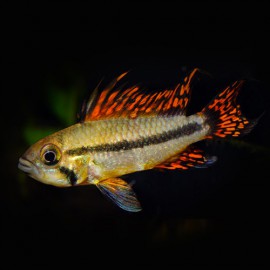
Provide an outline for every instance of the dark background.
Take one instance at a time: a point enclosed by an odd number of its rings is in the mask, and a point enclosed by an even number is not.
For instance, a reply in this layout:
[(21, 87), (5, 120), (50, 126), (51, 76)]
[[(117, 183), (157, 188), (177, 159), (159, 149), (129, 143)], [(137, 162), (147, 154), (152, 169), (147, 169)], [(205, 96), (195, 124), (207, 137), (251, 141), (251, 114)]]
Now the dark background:
[[(260, 265), (267, 261), (269, 198), (266, 184), (269, 180), (269, 99), (269, 50), (265, 42), (269, 33), (267, 27), (268, 14), (266, 4), (254, 2), (237, 4), (229, 2), (212, 2), (164, 3), (152, 1), (148, 2), (113, 4), (109, 2), (75, 5), (66, 3), (5, 5), (3, 9), (2, 30), (2, 54), (3, 60), (1, 112), (2, 117), (1, 206), (2, 257), (11, 263), (51, 265), (56, 261), (64, 265), (85, 263), (90, 268), (95, 263), (115, 265), (130, 265), (145, 264), (154, 265), (187, 264), (249, 264)], [(218, 157), (218, 161), (212, 168), (182, 172), (167, 172), (148, 171), (126, 176), (127, 181), (135, 181), (134, 188), (144, 208), (142, 212), (135, 214), (124, 212), (103, 197), (95, 187), (90, 186), (62, 189), (44, 185), (26, 176), (17, 169), (18, 159), (29, 145), (24, 134), (30, 123), (38, 129), (48, 125), (58, 131), (67, 125), (54, 117), (49, 104), (55, 101), (53, 94), (49, 99), (47, 93), (51, 86), (67, 91), (76, 91), (78, 97), (77, 112), (84, 97), (94, 88), (101, 78), (108, 81), (125, 71), (130, 70), (127, 80), (134, 83), (139, 82), (147, 88), (153, 90), (173, 87), (196, 66), (212, 75), (201, 74), (193, 90), (189, 113), (198, 112), (223, 88), (237, 79), (247, 79), (239, 98), (244, 112), (249, 118), (255, 118), (264, 113), (254, 130), (247, 136), (234, 140), (208, 142), (200, 145)]]

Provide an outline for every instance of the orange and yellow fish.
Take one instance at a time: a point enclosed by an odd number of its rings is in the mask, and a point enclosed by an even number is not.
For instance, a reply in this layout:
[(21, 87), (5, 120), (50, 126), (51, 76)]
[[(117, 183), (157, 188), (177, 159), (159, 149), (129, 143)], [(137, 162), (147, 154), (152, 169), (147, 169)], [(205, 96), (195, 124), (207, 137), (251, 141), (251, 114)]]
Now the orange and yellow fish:
[(95, 184), (103, 194), (107, 196), (122, 209), (133, 212), (141, 211), (141, 205), (130, 185), (121, 179), (122, 175), (155, 168), (186, 170), (191, 167), (204, 167), (214, 162), (217, 158), (205, 156), (202, 151), (191, 146), (195, 142), (216, 137), (237, 137), (250, 131), (257, 121), (248, 121), (240, 112), (240, 106), (236, 104), (236, 97), (244, 81), (237, 81), (222, 91), (200, 112), (186, 116), (185, 111), (190, 99), (191, 83), (198, 69), (194, 69), (184, 80), (183, 84), (179, 84), (173, 89), (147, 94), (140, 90), (138, 86), (122, 89), (116, 85), (127, 73), (122, 74), (112, 82), (98, 96), (98, 86), (94, 91), (88, 102), (84, 104), (80, 117), (80, 122), (57, 132), (38, 141), (27, 150), (20, 159), (18, 167), (35, 179), (46, 184), (62, 187)]

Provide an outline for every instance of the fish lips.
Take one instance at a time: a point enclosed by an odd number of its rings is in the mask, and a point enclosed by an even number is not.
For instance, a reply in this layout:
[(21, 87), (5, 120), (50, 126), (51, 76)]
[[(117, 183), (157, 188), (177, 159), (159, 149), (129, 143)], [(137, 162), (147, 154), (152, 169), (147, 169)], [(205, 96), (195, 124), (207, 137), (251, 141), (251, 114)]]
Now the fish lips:
[(22, 157), (19, 160), (18, 167), (19, 169), (28, 174), (31, 176), (33, 175), (37, 175), (38, 174), (38, 170), (37, 169), (34, 165), (33, 163), (26, 159)]

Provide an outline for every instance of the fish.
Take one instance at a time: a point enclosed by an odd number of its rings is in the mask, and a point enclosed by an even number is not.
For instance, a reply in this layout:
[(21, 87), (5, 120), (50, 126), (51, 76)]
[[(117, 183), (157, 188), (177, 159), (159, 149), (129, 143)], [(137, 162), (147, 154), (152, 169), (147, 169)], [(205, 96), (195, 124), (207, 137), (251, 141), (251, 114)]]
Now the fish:
[(131, 184), (121, 178), (126, 175), (141, 171), (154, 169), (183, 171), (192, 168), (205, 168), (215, 163), (218, 157), (208, 155), (194, 145), (198, 141), (242, 136), (250, 132), (256, 124), (256, 120), (248, 120), (242, 113), (239, 105), (236, 101), (239, 91), (244, 83), (243, 79), (236, 81), (221, 91), (200, 111), (194, 114), (188, 115), (186, 111), (190, 100), (192, 85), (200, 69), (195, 68), (179, 83), (174, 88), (160, 91), (146, 92), (137, 85), (128, 87), (124, 84), (119, 86), (119, 82), (126, 76), (128, 72), (121, 74), (100, 91), (100, 83), (83, 105), (78, 118), (78, 122), (73, 125), (41, 139), (28, 148), (24, 154), (19, 158), (18, 168), (33, 178), (43, 183), (59, 187), (69, 187), (85, 185), (95, 185), (100, 191), (120, 208), (130, 212), (138, 212), (143, 209)]

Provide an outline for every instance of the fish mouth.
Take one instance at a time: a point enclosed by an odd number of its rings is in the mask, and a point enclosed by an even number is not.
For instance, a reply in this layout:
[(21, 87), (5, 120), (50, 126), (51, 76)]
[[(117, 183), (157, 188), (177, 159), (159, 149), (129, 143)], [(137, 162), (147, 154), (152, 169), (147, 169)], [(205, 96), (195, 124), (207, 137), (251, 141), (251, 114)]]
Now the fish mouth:
[(21, 170), (26, 173), (31, 173), (33, 170), (33, 164), (29, 161), (21, 157), (19, 160), (18, 167)]

